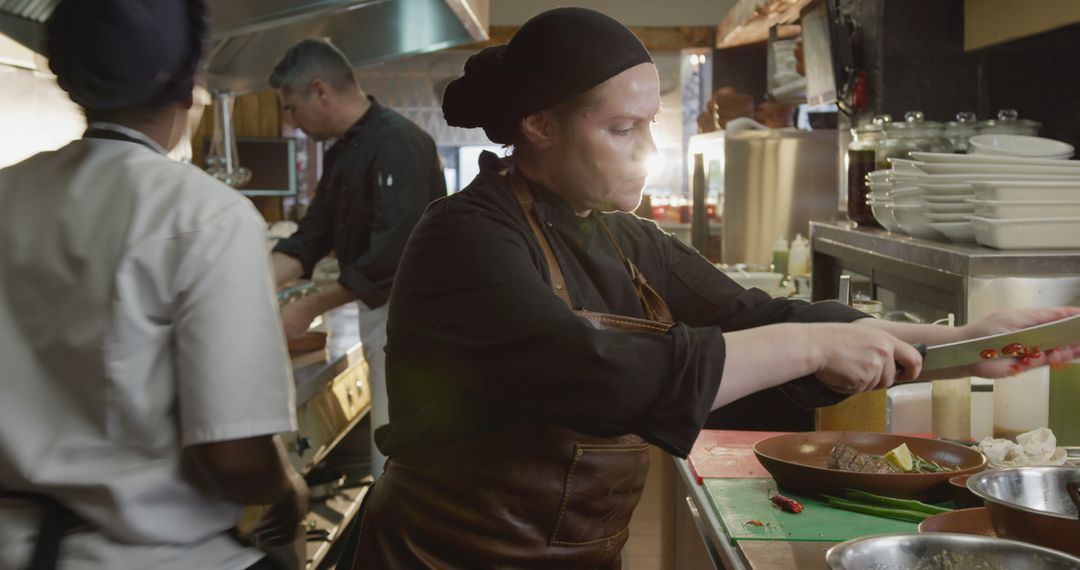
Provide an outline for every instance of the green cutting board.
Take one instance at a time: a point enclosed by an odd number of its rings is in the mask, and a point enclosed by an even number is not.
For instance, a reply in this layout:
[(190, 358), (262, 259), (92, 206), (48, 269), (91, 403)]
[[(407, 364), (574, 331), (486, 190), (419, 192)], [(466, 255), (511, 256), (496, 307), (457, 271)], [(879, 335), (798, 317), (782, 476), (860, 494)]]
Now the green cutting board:
[[(770, 478), (749, 478), (717, 479), (704, 479), (705, 492), (732, 539), (732, 543), (738, 540), (770, 540), (838, 542), (872, 534), (917, 531), (917, 523), (887, 519), (828, 507), (824, 501), (785, 493), (783, 494), (804, 504), (804, 510), (797, 514), (782, 511), (774, 506), (769, 498), (778, 493), (776, 483)], [(746, 524), (752, 520), (763, 522), (764, 526)]]

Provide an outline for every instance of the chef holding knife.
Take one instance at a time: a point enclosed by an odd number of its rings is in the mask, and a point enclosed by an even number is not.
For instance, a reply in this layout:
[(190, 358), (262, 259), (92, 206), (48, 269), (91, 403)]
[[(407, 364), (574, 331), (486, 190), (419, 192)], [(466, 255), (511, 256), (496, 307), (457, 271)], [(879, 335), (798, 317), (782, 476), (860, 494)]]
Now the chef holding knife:
[(272, 505), (256, 532), (261, 544), (292, 546), (303, 561), (304, 540), (298, 524), (306, 514), (307, 486), (292, 468), (275, 433), (296, 430), (293, 387), (264, 248), (265, 224), (247, 199), (194, 167), (169, 160), (163, 153), (177, 144), (191, 104), (195, 77), (207, 31), (203, 0), (62, 0), (47, 23), (47, 56), (58, 83), (85, 112), (89, 126), (83, 138), (52, 152), (43, 152), (0, 172), (0, 452), (0, 568), (154, 569), (158, 570), (278, 568), (262, 551), (238, 540), (233, 531), (242, 505)]
[[(509, 159), (483, 153), (478, 177), (464, 190), (432, 205), (414, 231), (400, 265), (390, 304), (387, 353), (391, 422), (376, 433), (380, 448), (391, 457), (363, 506), (353, 568), (618, 568), (630, 517), (644, 487), (649, 443), (677, 456), (686, 457), (709, 412), (755, 392), (775, 389), (806, 408), (836, 403), (848, 395), (920, 377), (922, 355), (911, 343), (938, 344), (1013, 330), (1080, 313), (1077, 308), (1006, 311), (958, 329), (880, 321), (835, 302), (808, 304), (741, 288), (691, 248), (631, 213), (640, 201), (648, 158), (656, 152), (650, 129), (660, 107), (658, 74), (647, 51), (627, 28), (600, 13), (580, 8), (559, 8), (525, 22), (508, 44), (486, 48), (470, 58), (443, 96), (443, 111), (450, 126), (483, 128), (493, 142), (513, 147)], [(1004, 376), (1010, 363), (997, 361), (925, 373), (925, 377)], [(1031, 366), (1072, 360), (1080, 346), (1067, 346), (1029, 362)]]

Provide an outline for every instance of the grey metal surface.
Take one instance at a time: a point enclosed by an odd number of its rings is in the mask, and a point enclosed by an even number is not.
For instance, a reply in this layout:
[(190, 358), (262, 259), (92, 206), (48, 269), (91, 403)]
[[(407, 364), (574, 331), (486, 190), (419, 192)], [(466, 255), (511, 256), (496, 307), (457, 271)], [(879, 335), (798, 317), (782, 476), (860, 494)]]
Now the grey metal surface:
[(678, 475), (676, 488), (678, 493), (684, 497), (676, 496), (676, 504), (685, 501), (695, 519), (695, 525), (715, 566), (726, 570), (746, 570), (748, 566), (739, 554), (723, 526), (704, 491), (703, 486), (699, 484), (686, 459), (672, 458)]
[(358, 321), (359, 310), (355, 303), (350, 303), (326, 313), (323, 317), (326, 329), (329, 334), (325, 350), (300, 356), (293, 358), (293, 375), (296, 388), (298, 405), (305, 403), (315, 395), (328, 383), (363, 359), (359, 336)]
[(1044, 250), (998, 250), (981, 246), (935, 242), (891, 233), (876, 228), (853, 228), (840, 224), (815, 221), (811, 223), (815, 239), (827, 243), (866, 253), (878, 257), (967, 277), (992, 276), (1024, 276), (1080, 274), (1080, 249), (1048, 251)]
[(724, 139), (724, 188), (722, 258), (723, 263), (767, 264), (771, 262), (772, 245), (780, 234), (790, 241), (797, 232), (807, 236), (810, 221), (834, 219), (837, 208), (835, 181), (837, 174), (836, 149), (837, 132), (832, 130), (798, 131), (791, 128), (765, 131), (744, 131), (726, 135)]
[(1025, 347), (1037, 347), (1048, 349), (1080, 342), (1080, 315), (1007, 333), (982, 337), (954, 343), (929, 347), (923, 362), (923, 370), (933, 370), (977, 363), (984, 359), (980, 353), (986, 349), (998, 349), (997, 358), (1005, 358), (1010, 356), (1000, 353), (1000, 348), (1015, 343)]
[[(486, 25), (474, 8), (477, 3), (486, 5), (485, 0), (208, 0), (212, 39), (206, 75), (207, 87), (212, 90), (226, 90), (241, 94), (268, 88), (267, 79), (275, 63), (289, 46), (306, 37), (329, 37), (356, 66), (368, 65), (405, 55), (422, 53), (487, 39)], [(59, 0), (0, 0), (0, 32), (40, 53), (44, 46), (43, 25)]]
[(1017, 541), (973, 535), (944, 533), (924, 533), (920, 534), (887, 534), (850, 540), (835, 546), (828, 551), (827, 560), (829, 567), (835, 570), (899, 570), (956, 568), (998, 570), (1010, 570), (1024, 568), (1038, 568), (1044, 570), (1080, 569), (1080, 559), (1057, 551)]
[(1066, 491), (1067, 483), (1080, 483), (1080, 469), (1068, 466), (1061, 467), (1034, 467), (1016, 468), (987, 471), (974, 475), (968, 479), (967, 486), (975, 494), (986, 501), (1037, 514), (1074, 521), (1080, 516), (1078, 509)]

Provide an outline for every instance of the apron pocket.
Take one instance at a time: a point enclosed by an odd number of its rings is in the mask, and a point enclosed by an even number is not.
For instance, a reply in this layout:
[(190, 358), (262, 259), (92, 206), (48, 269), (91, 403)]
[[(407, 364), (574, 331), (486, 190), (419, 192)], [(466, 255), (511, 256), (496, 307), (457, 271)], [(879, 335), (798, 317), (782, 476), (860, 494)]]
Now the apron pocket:
[(648, 445), (643, 443), (628, 444), (575, 444), (574, 456), (567, 474), (557, 519), (550, 540), (552, 545), (581, 545), (609, 540), (625, 532), (629, 525), (631, 515), (641, 496), (649, 466)]

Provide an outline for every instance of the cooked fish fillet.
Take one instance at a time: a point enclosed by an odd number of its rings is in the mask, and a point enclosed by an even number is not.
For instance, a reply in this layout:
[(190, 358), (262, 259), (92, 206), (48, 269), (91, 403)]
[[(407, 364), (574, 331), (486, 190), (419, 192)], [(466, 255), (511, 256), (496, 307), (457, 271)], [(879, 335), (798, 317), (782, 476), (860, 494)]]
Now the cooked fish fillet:
[(901, 471), (880, 457), (859, 452), (844, 444), (838, 444), (831, 450), (827, 464), (827, 468), (864, 473), (897, 473)]

